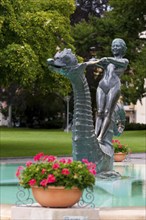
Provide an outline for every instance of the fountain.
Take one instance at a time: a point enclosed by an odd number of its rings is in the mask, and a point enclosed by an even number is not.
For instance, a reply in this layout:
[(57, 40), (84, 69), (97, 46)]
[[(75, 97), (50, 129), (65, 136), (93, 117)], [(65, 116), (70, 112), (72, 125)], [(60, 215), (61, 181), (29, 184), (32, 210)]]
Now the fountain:
[[(109, 57), (103, 58), (99, 60), (91, 60), (87, 62), (79, 64), (76, 57), (72, 52), (71, 49), (65, 49), (61, 52), (57, 52), (53, 59), (51, 58), (47, 60), (48, 66), (50, 69), (68, 78), (71, 82), (74, 94), (74, 109), (72, 131), (72, 147), (73, 151), (72, 154), (74, 160), (81, 160), (85, 158), (92, 162), (96, 163), (97, 174), (108, 175), (115, 177), (120, 175), (113, 171), (113, 157), (114, 151), (112, 145), (112, 141), (115, 124), (116, 124), (114, 115), (115, 116), (117, 112), (117, 107), (116, 109), (117, 102), (120, 96), (120, 77), (126, 68), (128, 64), (128, 60), (123, 58), (126, 48), (125, 42), (121, 39), (115, 39), (112, 43), (112, 50), (115, 57)], [(97, 110), (98, 110), (95, 129), (94, 131), (93, 121), (90, 92), (89, 88), (84, 72), (87, 65), (98, 65), (104, 69), (104, 74), (101, 80), (97, 89)], [(122, 109), (120, 105), (119, 117), (120, 116)], [(120, 127), (123, 120), (119, 120)]]
[[(85, 196), (94, 197), (94, 208), (90, 209), (90, 207), (82, 206), (85, 200), (81, 201), (80, 206), (85, 208), (74, 207), (70, 209), (63, 210), (56, 209), (46, 209), (35, 206), (29, 207), (14, 207), (12, 210), (12, 220), (18, 219), (18, 216), (22, 216), (21, 211), (26, 216), (22, 219), (26, 219), (30, 216), (34, 219), (48, 219), (48, 215), (52, 219), (76, 220), (103, 219), (113, 219), (113, 216), (119, 220), (124, 212), (126, 216), (121, 219), (133, 219), (128, 216), (139, 216), (139, 208), (131, 208), (127, 210), (127, 206), (121, 208), (121, 201), (125, 198), (130, 199), (125, 196), (130, 192), (132, 196), (136, 192), (135, 190), (139, 180), (135, 177), (124, 176), (124, 174), (120, 175), (119, 169), (123, 169), (121, 165), (118, 169), (113, 170), (113, 157), (114, 151), (112, 145), (112, 140), (115, 129), (116, 133), (120, 134), (121, 125), (124, 121), (123, 116), (123, 107), (117, 103), (120, 95), (120, 77), (128, 65), (128, 60), (123, 58), (126, 49), (125, 42), (121, 39), (115, 39), (112, 44), (112, 50), (115, 58), (109, 57), (98, 60), (91, 60), (87, 62), (79, 64), (76, 57), (72, 52), (71, 49), (65, 49), (61, 52), (57, 52), (53, 59), (51, 58), (47, 60), (48, 66), (52, 71), (63, 75), (70, 80), (73, 88), (74, 96), (74, 113), (72, 131), (72, 155), (74, 160), (81, 160), (85, 158), (92, 162), (96, 163), (97, 177), (96, 184), (93, 193), (87, 192)], [(106, 70), (100, 86), (97, 90), (97, 104), (101, 108), (97, 107), (98, 111), (95, 130), (94, 130), (92, 115), (91, 100), (89, 88), (84, 72), (87, 65), (99, 65)], [(106, 78), (110, 75), (112, 75), (112, 83), (106, 86)], [(110, 211), (99, 209), (99, 207), (108, 207), (112, 207)], [(120, 209), (117, 209), (117, 198), (121, 198), (119, 205)], [(94, 194), (102, 194), (101, 201), (98, 196), (95, 199)], [(143, 215), (144, 208), (140, 209), (143, 218)], [(126, 189), (126, 192), (122, 190), (120, 191), (121, 188)], [(142, 191), (145, 187), (141, 187)], [(105, 104), (102, 106), (102, 101)], [(102, 93), (101, 90), (105, 90)], [(112, 208), (116, 206), (116, 209)], [(18, 212), (18, 208), (19, 208), (19, 215)], [(108, 86), (108, 91), (106, 90)]]

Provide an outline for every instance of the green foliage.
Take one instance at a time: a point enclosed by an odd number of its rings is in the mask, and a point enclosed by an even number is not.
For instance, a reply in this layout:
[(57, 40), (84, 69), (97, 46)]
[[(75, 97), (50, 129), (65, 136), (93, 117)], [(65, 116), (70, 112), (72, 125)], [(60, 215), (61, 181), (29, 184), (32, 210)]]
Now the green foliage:
[(126, 131), (131, 130), (131, 131), (134, 130), (146, 130), (146, 124), (136, 123), (126, 123), (125, 128)]
[(129, 99), (133, 104), (137, 104), (136, 103), (139, 98), (140, 102), (141, 100), (145, 95), (146, 89), (144, 86), (145, 72), (145, 65), (146, 49), (146, 45), (143, 44), (142, 48), (140, 49), (138, 53), (136, 53), (134, 61), (131, 61), (130, 68), (127, 72), (127, 74), (122, 77), (122, 92), (124, 95), (124, 101), (128, 103), (129, 103)]
[[(62, 96), (58, 94), (52, 93), (54, 94), (45, 94), (41, 93), (36, 89), (33, 94), (26, 89), (25, 91), (21, 91), (19, 95), (18, 93), (16, 97), (13, 101), (13, 107), (12, 118), (13, 126), (25, 127), (34, 128), (60, 128), (64, 127), (65, 119), (63, 116), (66, 106), (65, 107), (65, 102)], [(22, 102), (23, 99), (23, 104)]]
[[(36, 87), (43, 93), (55, 90), (59, 91), (63, 94), (68, 93), (70, 85), (63, 77), (61, 78), (54, 74), (54, 75), (48, 70), (46, 62), (47, 58), (53, 57), (56, 52), (56, 47), (59, 46), (60, 48), (69, 47), (73, 48), (72, 44), (73, 40), (70, 34), (70, 15), (75, 10), (74, 0), (69, 1), (63, 0), (58, 1), (56, 0), (51, 1), (39, 0), (35, 1), (29, 0), (24, 1), (20, 0), (10, 1), (12, 0), (2, 0), (0, 3), (0, 38), (1, 42), (0, 49), (0, 66), (1, 78), (0, 82), (1, 86), (8, 87), (12, 84), (17, 84), (19, 88), (26, 87), (31, 90), (32, 88)], [(58, 87), (53, 89), (57, 81)], [(66, 90), (63, 90), (65, 86)]]
[(62, 0), (58, 1), (59, 0), (48, 0), (50, 1), (43, 0), (39, 1), (41, 0), (30, 0), (29, 3), (32, 7), (30, 9), (30, 5), (26, 6), (28, 8), (26, 9), (32, 12), (35, 11), (56, 11), (60, 14), (64, 16), (69, 18), (70, 14), (72, 14), (74, 12), (75, 8), (74, 0), (64, 0), (66, 1)]
[(121, 34), (123, 31), (124, 36), (126, 36), (125, 34), (127, 34), (127, 36), (132, 38), (132, 39), (136, 39), (141, 31), (144, 31), (144, 26), (146, 22), (144, 19), (144, 17), (146, 10), (146, 2), (142, 0), (126, 0), (120, 1), (114, 0), (110, 0), (109, 4), (113, 7), (113, 9), (108, 15), (111, 20), (116, 19), (116, 22), (117, 32)]
[(39, 77), (40, 77), (40, 75), (38, 76), (38, 73), (41, 73), (41, 69), (40, 65), (38, 61), (38, 58), (32, 49), (29, 44), (24, 43), (23, 46), (21, 44), (17, 44), (14, 43), (10, 44), (9, 44), (6, 49), (3, 50), (3, 53), (1, 57), (1, 62), (0, 68), (4, 70), (1, 73), (1, 84), (4, 80), (9, 84), (13, 82), (14, 82), (21, 85), (27, 86), (32, 83), (37, 76)]
[(27, 161), (26, 166), (27, 167), (18, 167), (16, 174), (19, 180), (21, 186), (25, 188), (29, 188), (32, 186), (37, 186), (41, 187), (46, 188), (49, 186), (64, 186), (64, 187), (69, 189), (73, 187), (77, 187), (82, 190), (88, 187), (92, 189), (93, 186), (95, 182), (96, 165), (90, 162), (90, 164), (87, 160), (83, 160), (86, 161), (83, 163), (79, 161), (72, 161), (71, 159), (67, 159), (63, 158), (59, 160), (55, 157), (51, 155), (45, 155), (42, 153), (38, 153), (34, 158), (34, 162)]

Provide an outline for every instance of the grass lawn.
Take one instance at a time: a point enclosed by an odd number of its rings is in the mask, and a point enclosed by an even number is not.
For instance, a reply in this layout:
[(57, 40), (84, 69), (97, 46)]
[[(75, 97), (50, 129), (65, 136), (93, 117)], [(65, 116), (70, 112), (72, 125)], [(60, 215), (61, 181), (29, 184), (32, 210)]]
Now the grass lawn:
[(43, 152), (48, 154), (59, 155), (71, 155), (72, 153), (72, 147), (71, 132), (67, 133), (63, 131), (59, 130), (42, 130), (32, 129), (10, 128), (2, 128), (0, 132), (0, 156), (3, 157), (10, 157), (33, 156), (39, 152)]
[[(71, 132), (67, 133), (61, 130), (42, 130), (32, 129), (12, 128), (1, 128), (0, 131), (0, 156), (3, 157), (14, 157), (29, 156), (33, 156), (39, 152), (43, 152), (49, 154), (61, 156), (62, 155), (71, 155), (72, 153), (72, 136)], [(124, 131), (123, 135), (120, 137), (114, 137), (114, 139), (120, 139), (123, 144), (127, 144), (134, 154), (134, 152), (146, 152), (146, 140), (145, 136), (146, 132), (144, 130), (140, 131)]]

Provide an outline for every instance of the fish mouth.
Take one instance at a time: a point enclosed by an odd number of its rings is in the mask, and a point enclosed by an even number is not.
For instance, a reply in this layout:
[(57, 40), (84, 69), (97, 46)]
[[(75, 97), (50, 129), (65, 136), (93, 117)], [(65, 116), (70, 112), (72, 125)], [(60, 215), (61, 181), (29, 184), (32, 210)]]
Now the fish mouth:
[(56, 68), (61, 68), (66, 67), (66, 64), (62, 63), (61, 60), (57, 59), (56, 60), (52, 59), (48, 59), (47, 61), (48, 65), (52, 66)]

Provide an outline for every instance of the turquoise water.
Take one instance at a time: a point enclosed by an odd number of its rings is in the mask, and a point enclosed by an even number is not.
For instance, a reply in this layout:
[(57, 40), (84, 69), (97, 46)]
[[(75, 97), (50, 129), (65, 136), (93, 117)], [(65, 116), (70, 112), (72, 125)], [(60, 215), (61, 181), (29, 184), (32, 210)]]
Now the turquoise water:
[(115, 170), (119, 172), (122, 175), (122, 179), (110, 181), (98, 179), (96, 182), (95, 193), (94, 191), (95, 196), (95, 200), (94, 203), (99, 207), (119, 207), (124, 206), (122, 207), (137, 206), (145, 206), (146, 204), (146, 176), (145, 172), (146, 170), (145, 165), (127, 165), (125, 166), (115, 166)]
[[(122, 179), (118, 180), (105, 180), (97, 179), (95, 184), (94, 191), (90, 194), (84, 191), (83, 197), (84, 201), (88, 201), (90, 204), (90, 198), (96, 207), (119, 207), (124, 206), (122, 207), (139, 206), (146, 206), (146, 176), (145, 172), (146, 170), (145, 165), (141, 164), (135, 164), (137, 165), (129, 164), (124, 165), (115, 165), (114, 170), (118, 171), (122, 175)], [(27, 203), (25, 204), (31, 203), (30, 198), (33, 198), (30, 190), (19, 188), (17, 178), (15, 177), (16, 169), (21, 164), (1, 164), (1, 170), (0, 193), (0, 200), (1, 204), (18, 204)]]

